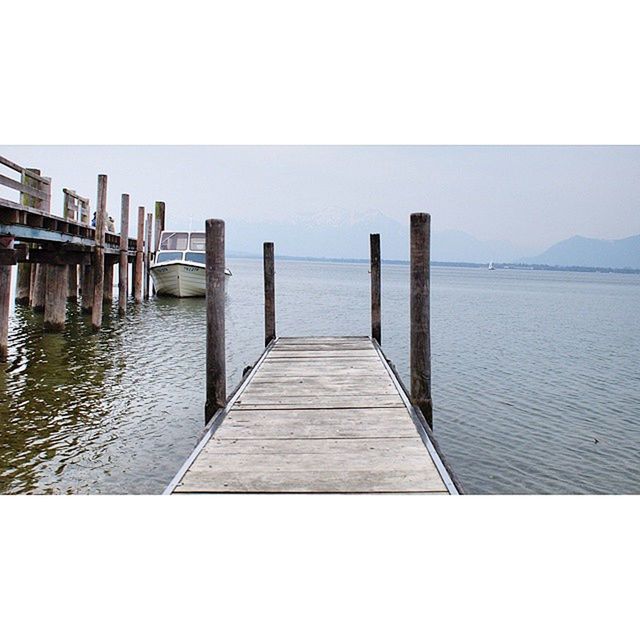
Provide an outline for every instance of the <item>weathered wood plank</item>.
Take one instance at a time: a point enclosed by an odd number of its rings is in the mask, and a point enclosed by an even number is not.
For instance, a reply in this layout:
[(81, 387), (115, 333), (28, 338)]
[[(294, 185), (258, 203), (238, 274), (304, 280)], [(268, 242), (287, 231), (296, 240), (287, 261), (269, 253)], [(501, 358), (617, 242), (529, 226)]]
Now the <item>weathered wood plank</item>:
[(370, 338), (314, 338), (278, 339), (249, 379), (234, 403), (226, 408), (222, 424), (198, 453), (174, 489), (174, 493), (229, 492), (411, 492), (446, 493), (447, 489), (437, 466), (422, 441), (417, 427), (380, 356)]

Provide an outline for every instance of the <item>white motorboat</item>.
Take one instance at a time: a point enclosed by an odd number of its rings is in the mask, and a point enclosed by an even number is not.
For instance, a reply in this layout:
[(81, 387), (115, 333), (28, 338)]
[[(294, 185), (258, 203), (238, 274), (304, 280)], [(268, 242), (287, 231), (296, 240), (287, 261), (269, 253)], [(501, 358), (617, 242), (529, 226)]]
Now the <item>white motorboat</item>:
[[(157, 295), (166, 295), (178, 297), (204, 297), (206, 292), (206, 254), (205, 250), (206, 244), (205, 232), (162, 231), (159, 248), (150, 267), (150, 272)], [(231, 276), (231, 271), (226, 267), (224, 275)]]

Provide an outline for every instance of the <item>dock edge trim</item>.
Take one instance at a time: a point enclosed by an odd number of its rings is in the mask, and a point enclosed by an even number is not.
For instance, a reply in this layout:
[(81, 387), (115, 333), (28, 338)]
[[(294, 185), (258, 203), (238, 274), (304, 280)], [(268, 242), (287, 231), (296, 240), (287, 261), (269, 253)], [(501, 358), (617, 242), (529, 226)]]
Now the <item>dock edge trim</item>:
[(437, 449), (432, 440), (434, 436), (429, 434), (428, 430), (424, 423), (424, 419), (418, 412), (412, 403), (405, 388), (396, 371), (392, 367), (386, 357), (380, 345), (372, 338), (370, 338), (372, 343), (409, 413), (421, 439), (434, 463), (450, 495), (461, 495), (463, 492), (459, 482), (442, 458), (442, 454)]
[(162, 495), (171, 495), (186, 473), (196, 458), (209, 441), (228, 414), (236, 401), (246, 387), (251, 381), (259, 367), (277, 342), (279, 338), (275, 338), (265, 349), (261, 355), (252, 367), (250, 372), (244, 377), (236, 388), (232, 393), (225, 406), (217, 411), (205, 427), (206, 431), (197, 444), (191, 453), (162, 493)]

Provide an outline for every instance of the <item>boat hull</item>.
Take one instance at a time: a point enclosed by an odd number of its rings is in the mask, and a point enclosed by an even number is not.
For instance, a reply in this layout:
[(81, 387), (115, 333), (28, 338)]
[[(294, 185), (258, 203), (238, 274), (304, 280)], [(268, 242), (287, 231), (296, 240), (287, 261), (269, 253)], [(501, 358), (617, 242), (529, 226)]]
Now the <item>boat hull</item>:
[(190, 265), (179, 263), (162, 263), (162, 264), (151, 266), (150, 271), (155, 289), (157, 295), (162, 295), (178, 297), (204, 297), (206, 293), (206, 287), (205, 266)]

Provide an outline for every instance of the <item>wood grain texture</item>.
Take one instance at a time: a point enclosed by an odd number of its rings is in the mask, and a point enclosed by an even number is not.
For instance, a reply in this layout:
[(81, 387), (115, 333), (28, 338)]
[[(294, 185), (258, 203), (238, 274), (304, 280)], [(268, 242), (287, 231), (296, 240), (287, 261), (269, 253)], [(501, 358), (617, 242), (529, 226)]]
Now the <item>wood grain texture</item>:
[(410, 361), (411, 395), (412, 402), (421, 410), (429, 425), (433, 427), (432, 412), (431, 381), (430, 309), (430, 215), (426, 213), (413, 213), (410, 218)]
[(246, 386), (232, 404), (218, 429), (197, 455), (174, 489), (174, 493), (299, 492), (321, 493), (402, 492), (447, 493), (446, 485), (419, 434), (412, 418), (370, 338), (278, 338), (252, 375)]
[(265, 325), (265, 346), (268, 346), (276, 336), (275, 286), (274, 247), (273, 242), (265, 242), (263, 246), (264, 305)]
[(126, 312), (128, 293), (128, 247), (129, 225), (129, 218), (130, 198), (129, 194), (122, 194), (121, 199), (121, 219), (120, 242), (119, 267), (118, 296), (118, 307), (120, 316), (124, 316)]

